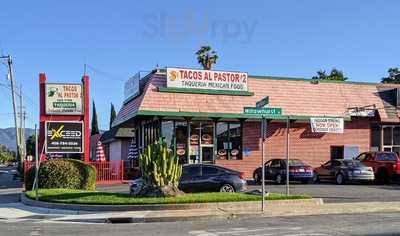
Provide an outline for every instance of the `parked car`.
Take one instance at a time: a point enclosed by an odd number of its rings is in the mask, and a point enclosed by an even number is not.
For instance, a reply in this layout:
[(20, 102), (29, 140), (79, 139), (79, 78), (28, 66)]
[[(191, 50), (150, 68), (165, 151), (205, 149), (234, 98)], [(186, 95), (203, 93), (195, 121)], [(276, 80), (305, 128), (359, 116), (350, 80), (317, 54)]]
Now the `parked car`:
[[(247, 188), (247, 183), (243, 172), (239, 172), (234, 170), (210, 164), (190, 164), (188, 165), (184, 165), (182, 171), (182, 175), (179, 182), (179, 189), (185, 192), (236, 192), (245, 191)], [(131, 183), (130, 189), (131, 193), (137, 193), (140, 189), (143, 183), (142, 178), (135, 180)]]
[[(303, 183), (309, 183), (313, 178), (313, 171), (312, 167), (308, 165), (297, 159), (289, 159), (289, 181), (300, 181)], [(285, 159), (273, 159), (265, 163), (265, 180), (273, 180), (280, 185), (286, 181), (286, 163), (287, 163)], [(261, 182), (262, 176), (262, 167), (258, 167), (253, 173), (253, 177), (256, 182)]]
[(397, 179), (400, 174), (400, 159), (395, 152), (364, 152), (359, 155), (354, 159), (360, 161), (367, 166), (372, 167), (375, 175), (375, 179), (379, 182), (385, 182), (383, 183), (389, 182), (390, 179)]
[(319, 167), (314, 169), (314, 182), (323, 181), (327, 180), (330, 181), (334, 181), (338, 184), (343, 184), (348, 181), (373, 181), (375, 178), (373, 170), (371, 167), (366, 166), (357, 160), (351, 160), (338, 159), (332, 160), (327, 162)]

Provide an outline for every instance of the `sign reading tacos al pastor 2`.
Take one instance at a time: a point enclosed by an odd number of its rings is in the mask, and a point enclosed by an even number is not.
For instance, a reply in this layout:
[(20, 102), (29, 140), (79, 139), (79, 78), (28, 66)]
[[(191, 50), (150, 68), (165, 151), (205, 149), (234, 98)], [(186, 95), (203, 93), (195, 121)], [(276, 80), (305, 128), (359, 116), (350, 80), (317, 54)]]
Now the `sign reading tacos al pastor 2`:
[(177, 68), (167, 68), (167, 87), (177, 88), (198, 89), (220, 90), (237, 91), (248, 91), (248, 77), (247, 73), (239, 72), (216, 71), (206, 70), (187, 69)]
[(48, 83), (50, 84), (46, 84), (46, 102), (45, 100), (46, 108), (46, 114), (69, 115), (80, 115), (83, 113), (82, 98), (82, 84), (52, 84)]
[(46, 153), (83, 153), (83, 122), (61, 121), (50, 121), (46, 123), (45, 149)]

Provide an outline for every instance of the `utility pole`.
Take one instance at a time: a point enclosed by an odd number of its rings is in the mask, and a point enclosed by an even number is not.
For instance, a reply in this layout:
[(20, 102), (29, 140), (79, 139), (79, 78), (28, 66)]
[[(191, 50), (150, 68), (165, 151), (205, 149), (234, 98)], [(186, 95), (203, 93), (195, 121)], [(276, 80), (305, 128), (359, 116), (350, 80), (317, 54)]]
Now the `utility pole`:
[(26, 157), (26, 153), (25, 134), (25, 121), (26, 115), (25, 108), (23, 103), (22, 84), (20, 87), (19, 99), (20, 103), (20, 128), (19, 126), (20, 132), (20, 148), (21, 150), (20, 152), (21, 160), (22, 165)]
[(21, 141), (18, 129), (17, 114), (17, 110), (15, 90), (15, 83), (13, 75), (12, 63), (12, 59), (10, 55), (6, 56), (0, 56), (0, 58), (5, 59), (7, 59), (8, 67), (8, 77), (10, 80), (12, 100), (13, 106), (14, 118), (14, 122), (16, 135), (17, 155), (17, 159), (21, 164), (21, 155), (20, 157), (21, 151)]

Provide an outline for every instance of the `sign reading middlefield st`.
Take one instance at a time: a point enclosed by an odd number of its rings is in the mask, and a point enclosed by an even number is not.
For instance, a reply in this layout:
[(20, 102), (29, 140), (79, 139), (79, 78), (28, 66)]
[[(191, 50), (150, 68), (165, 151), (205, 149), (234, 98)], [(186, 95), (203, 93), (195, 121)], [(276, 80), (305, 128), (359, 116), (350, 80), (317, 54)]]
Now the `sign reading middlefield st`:
[(46, 83), (45, 100), (46, 114), (53, 115), (79, 115), (83, 114), (83, 107), (82, 84), (56, 84), (48, 83), (47, 85)]
[(248, 91), (248, 77), (247, 73), (239, 72), (218, 71), (210, 70), (187, 69), (179, 68), (167, 68), (167, 87), (172, 88), (200, 89), (216, 90), (237, 91)]
[(47, 121), (45, 127), (46, 127), (45, 132), (46, 132), (45, 139), (45, 149), (46, 153), (83, 153), (83, 122), (65, 121)]

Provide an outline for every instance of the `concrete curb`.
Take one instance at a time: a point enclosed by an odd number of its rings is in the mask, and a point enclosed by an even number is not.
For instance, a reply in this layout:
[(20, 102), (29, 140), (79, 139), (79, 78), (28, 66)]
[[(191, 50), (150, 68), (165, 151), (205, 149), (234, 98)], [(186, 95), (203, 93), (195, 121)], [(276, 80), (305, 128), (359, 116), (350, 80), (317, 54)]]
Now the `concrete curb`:
[[(234, 211), (256, 210), (260, 210), (260, 201), (236, 202), (206, 203), (184, 204), (169, 204), (147, 205), (95, 205), (73, 204), (54, 203), (41, 201), (35, 201), (26, 197), (25, 193), (21, 193), (21, 202), (26, 205), (31, 206), (44, 208), (57, 209), (76, 211), (97, 211), (101, 212), (108, 211), (149, 211), (172, 210), (183, 210), (198, 209), (211, 210)], [(311, 199), (287, 200), (280, 200), (266, 201), (266, 205), (271, 206), (294, 206), (301, 207), (322, 205), (324, 201), (320, 198), (313, 198)]]

